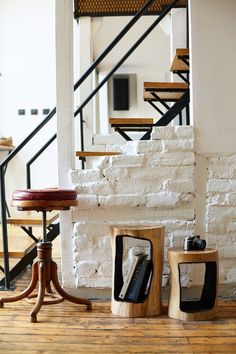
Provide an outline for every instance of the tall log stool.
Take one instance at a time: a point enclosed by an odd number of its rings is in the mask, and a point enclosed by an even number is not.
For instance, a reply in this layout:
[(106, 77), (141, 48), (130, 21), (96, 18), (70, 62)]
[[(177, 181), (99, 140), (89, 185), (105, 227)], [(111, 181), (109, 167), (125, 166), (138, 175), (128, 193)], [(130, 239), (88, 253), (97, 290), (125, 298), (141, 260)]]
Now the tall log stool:
[[(91, 310), (92, 306), (90, 300), (74, 297), (64, 291), (59, 284), (57, 273), (57, 264), (52, 259), (52, 243), (47, 240), (46, 223), (46, 215), (47, 211), (58, 210), (69, 210), (71, 206), (76, 206), (77, 204), (75, 191), (66, 189), (51, 189), (35, 190), (30, 189), (26, 190), (16, 190), (13, 194), (13, 200), (12, 205), (17, 207), (18, 210), (22, 211), (35, 210), (42, 213), (43, 238), (37, 245), (37, 260), (32, 267), (32, 276), (30, 284), (23, 292), (16, 296), (5, 298), (0, 298), (0, 308), (3, 308), (4, 303), (18, 301), (27, 298), (27, 302), (33, 302), (34, 306), (30, 314), (30, 321), (33, 323), (37, 322), (37, 315), (40, 309), (43, 304), (56, 304), (66, 300), (78, 304), (87, 305), (87, 310)], [(36, 287), (38, 282), (38, 294), (31, 294)], [(51, 282), (55, 290), (54, 292), (51, 287)]]
[[(218, 289), (218, 251), (210, 248), (199, 251), (185, 251), (180, 248), (168, 249), (168, 255), (171, 273), (170, 284), (170, 292), (168, 308), (168, 316), (175, 319), (190, 321), (210, 320), (216, 316), (217, 297)], [(191, 301), (182, 300), (181, 295), (180, 272), (180, 264), (191, 264), (201, 263), (205, 264), (205, 273), (204, 282), (200, 299)]]
[[(112, 292), (111, 309), (113, 314), (124, 317), (133, 317), (156, 316), (162, 313), (162, 280), (164, 251), (164, 236), (165, 230), (163, 226), (120, 225), (118, 226), (112, 226), (111, 229), (112, 256), (113, 260), (113, 277)], [(123, 243), (123, 238), (127, 238), (125, 237), (136, 239), (137, 243), (142, 240), (145, 240), (149, 244), (150, 250), (152, 268), (150, 281), (150, 285), (148, 293), (142, 300), (135, 302), (120, 298), (119, 295), (124, 282), (122, 273)]]

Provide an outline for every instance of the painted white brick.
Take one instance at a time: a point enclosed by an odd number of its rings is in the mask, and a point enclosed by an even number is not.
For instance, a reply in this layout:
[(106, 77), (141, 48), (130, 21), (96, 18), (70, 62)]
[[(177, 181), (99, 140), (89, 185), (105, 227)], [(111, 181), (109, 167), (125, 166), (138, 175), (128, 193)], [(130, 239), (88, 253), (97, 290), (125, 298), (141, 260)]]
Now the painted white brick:
[(195, 185), (193, 180), (189, 180), (189, 179), (187, 180), (181, 180), (177, 181), (171, 180), (166, 180), (164, 184), (163, 185), (163, 189), (175, 192), (188, 193), (194, 193), (195, 191)]
[(225, 180), (213, 179), (208, 181), (207, 190), (209, 192), (223, 193), (228, 192), (235, 192), (236, 190), (236, 180)]
[(169, 139), (174, 139), (176, 138), (176, 134), (174, 126), (165, 126), (161, 127), (153, 127), (153, 129), (151, 135), (151, 140)]
[(174, 126), (177, 139), (194, 139), (194, 130), (193, 126)]
[(230, 232), (236, 233), (236, 221), (228, 221), (226, 227), (226, 231), (227, 233)]
[(97, 169), (88, 169), (84, 170), (72, 170), (71, 173), (71, 182), (76, 185), (78, 184), (82, 184), (94, 182), (99, 182), (101, 179), (101, 171)]
[(170, 153), (153, 153), (151, 157), (148, 161), (148, 164), (152, 166), (157, 166), (159, 167), (164, 166), (168, 166), (175, 165), (173, 166), (193, 165), (195, 162), (195, 156), (194, 152), (174, 152)]
[(103, 170), (103, 174), (106, 180), (109, 181), (113, 182), (122, 181), (126, 181), (129, 177), (129, 172), (128, 168), (122, 167), (110, 167)]
[(177, 178), (178, 173), (177, 168), (176, 166), (164, 166), (161, 168), (154, 167), (150, 166), (145, 167), (147, 168), (141, 168), (143, 169), (137, 168), (130, 168), (127, 170), (127, 174), (130, 179), (134, 180), (138, 180), (137, 183), (141, 184), (145, 184), (147, 180), (154, 179), (155, 179), (156, 183), (162, 183), (167, 177), (168, 175), (168, 178), (173, 178), (173, 179)]
[(115, 192), (115, 187), (113, 183), (108, 182), (104, 180), (104, 181), (97, 183), (93, 183), (82, 185), (77, 185), (76, 184), (75, 189), (79, 195), (83, 194), (87, 194), (91, 195), (98, 194), (106, 195), (111, 194)]
[(74, 232), (75, 236), (82, 235), (89, 235), (98, 238), (99, 236), (110, 235), (110, 227), (109, 225), (104, 223), (90, 222), (78, 222), (74, 224)]
[(97, 207), (98, 205), (98, 197), (93, 195), (79, 195), (77, 196), (78, 204), (77, 208), (80, 209), (92, 209)]
[(99, 263), (98, 261), (93, 261), (89, 260), (91, 261), (81, 261), (76, 264), (76, 273), (81, 274), (86, 274), (86, 277), (90, 277), (93, 276), (98, 273)]
[(136, 149), (136, 153), (138, 154), (154, 152), (161, 152), (162, 150), (162, 142), (158, 140), (159, 141), (155, 140), (151, 141), (138, 141)]
[(187, 139), (175, 140), (167, 139), (169, 140), (164, 139), (166, 140), (162, 140), (162, 151), (164, 152), (181, 151), (192, 151), (193, 149), (193, 139)]
[(231, 206), (235, 206), (236, 204), (236, 193), (230, 193), (226, 194), (226, 200), (228, 205)]
[(146, 200), (146, 206), (151, 208), (153, 207), (164, 208), (169, 208), (171, 209), (176, 207), (178, 203), (180, 198), (180, 194), (179, 193), (167, 192), (161, 192), (147, 195)]
[(145, 203), (145, 198), (144, 196), (140, 196), (131, 194), (129, 195), (112, 195), (105, 197), (107, 196), (99, 196), (99, 203), (101, 207), (118, 207), (116, 206), (125, 207), (134, 207), (142, 205), (146, 204)]
[(115, 156), (111, 157), (111, 164), (112, 166), (127, 167), (140, 167), (143, 165), (144, 161), (144, 155), (118, 155), (120, 156)]
[(103, 261), (105, 262), (100, 262), (99, 265), (98, 272), (98, 276), (106, 277), (110, 277), (111, 280), (112, 274), (112, 267), (113, 269), (112, 261)]

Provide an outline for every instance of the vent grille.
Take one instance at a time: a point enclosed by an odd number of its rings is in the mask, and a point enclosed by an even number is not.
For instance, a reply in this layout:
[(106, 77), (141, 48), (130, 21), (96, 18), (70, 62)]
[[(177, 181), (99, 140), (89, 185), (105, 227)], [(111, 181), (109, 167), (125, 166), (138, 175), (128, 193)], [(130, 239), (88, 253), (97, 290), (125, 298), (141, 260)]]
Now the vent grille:
[[(75, 0), (75, 18), (82, 16), (104, 16), (133, 15), (139, 11), (145, 4), (147, 0), (102, 0)], [(171, 4), (173, 0), (156, 0), (149, 8), (147, 14), (160, 14), (167, 5)], [(180, 0), (175, 7), (186, 7), (187, 0)]]

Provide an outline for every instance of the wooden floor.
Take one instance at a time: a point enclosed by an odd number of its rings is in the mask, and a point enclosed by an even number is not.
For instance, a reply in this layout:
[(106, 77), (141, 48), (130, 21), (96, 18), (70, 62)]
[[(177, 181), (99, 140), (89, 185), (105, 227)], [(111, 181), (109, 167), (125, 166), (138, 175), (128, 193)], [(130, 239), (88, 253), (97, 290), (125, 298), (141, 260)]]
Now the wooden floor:
[[(183, 322), (167, 318), (167, 304), (164, 304), (164, 310), (162, 315), (154, 318), (123, 318), (112, 315), (110, 309), (110, 302), (93, 302), (93, 312), (87, 312), (83, 306), (73, 304), (66, 301), (60, 304), (43, 306), (38, 315), (38, 323), (29, 323), (29, 311), (33, 307), (24, 300), (14, 303), (5, 304), (3, 309), (0, 309), (0, 353), (6, 354), (41, 353), (143, 353), (236, 353), (236, 302), (221, 302), (219, 307), (218, 316), (214, 321), (198, 322)], [(16, 282), (17, 288), (14, 292), (18, 292), (27, 285), (31, 272), (29, 268)], [(11, 296), (12, 292), (0, 292), (0, 296)]]

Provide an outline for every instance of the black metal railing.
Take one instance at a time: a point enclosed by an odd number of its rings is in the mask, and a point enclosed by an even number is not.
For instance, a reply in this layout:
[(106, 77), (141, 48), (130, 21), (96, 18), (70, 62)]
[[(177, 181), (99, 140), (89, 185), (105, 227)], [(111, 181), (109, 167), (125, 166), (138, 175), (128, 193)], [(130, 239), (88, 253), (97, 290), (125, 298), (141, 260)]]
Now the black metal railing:
[[(6, 206), (6, 196), (4, 172), (7, 165), (31, 140), (56, 114), (56, 108), (54, 108), (40, 124), (24, 139), (22, 143), (11, 152), (0, 164), (0, 187), (1, 209), (2, 232), (3, 242), (4, 262), (5, 284), (5, 289), (10, 289), (10, 276), (8, 250), (7, 218), (5, 204)], [(84, 151), (83, 118), (83, 109), (113, 74), (145, 39), (149, 34), (161, 21), (178, 2), (180, 0), (174, 0), (171, 4), (167, 6), (163, 12), (144, 33), (128, 51), (119, 61), (96, 88), (93, 91), (82, 103), (74, 113), (75, 118), (80, 113), (80, 124), (81, 146), (81, 150)], [(133, 26), (143, 14), (145, 14), (149, 7), (155, 0), (148, 0), (144, 6), (140, 10), (130, 21), (111, 43), (98, 58), (94, 61), (90, 67), (74, 85), (74, 91), (78, 88), (100, 63), (115, 46)], [(47, 142), (43, 148), (29, 161), (28, 169), (30, 170), (31, 163), (49, 146)], [(28, 178), (27, 187), (31, 185), (30, 176)], [(56, 137), (54, 135), (53, 141)]]

